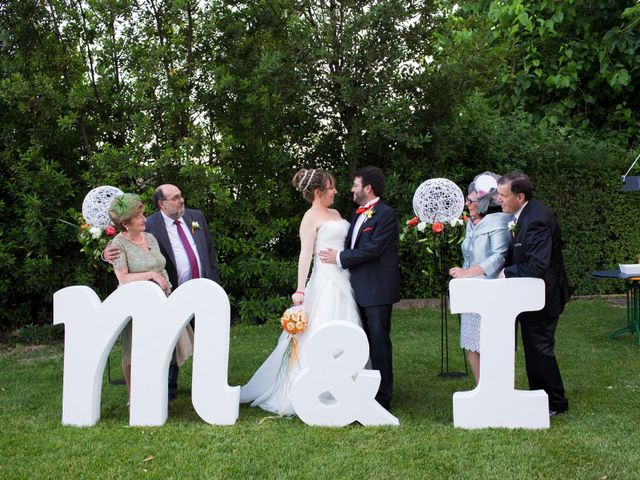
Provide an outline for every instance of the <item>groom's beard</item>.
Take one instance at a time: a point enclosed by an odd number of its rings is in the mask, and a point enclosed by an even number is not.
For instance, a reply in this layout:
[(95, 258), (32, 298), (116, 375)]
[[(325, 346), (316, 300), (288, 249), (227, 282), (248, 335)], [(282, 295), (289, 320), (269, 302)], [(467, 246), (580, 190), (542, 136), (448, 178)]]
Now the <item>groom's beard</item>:
[(353, 202), (357, 204), (359, 206), (364, 206), (367, 202), (367, 201), (364, 195), (356, 193), (354, 193), (353, 196)]

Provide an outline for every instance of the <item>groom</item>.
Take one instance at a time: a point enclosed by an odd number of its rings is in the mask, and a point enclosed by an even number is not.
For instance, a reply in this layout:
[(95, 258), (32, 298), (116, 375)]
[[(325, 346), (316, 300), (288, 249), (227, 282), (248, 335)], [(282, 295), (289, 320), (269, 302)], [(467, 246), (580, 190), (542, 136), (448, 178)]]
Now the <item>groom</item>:
[(350, 228), (345, 241), (345, 249), (341, 252), (331, 249), (320, 251), (320, 260), (326, 263), (335, 263), (342, 268), (349, 269), (351, 281), (363, 325), (370, 347), (371, 369), (380, 371), (381, 381), (376, 399), (385, 409), (389, 409), (393, 386), (391, 328), (392, 305), (399, 301), (399, 270), (398, 247), (399, 230), (396, 215), (392, 208), (379, 200), (384, 190), (384, 176), (381, 168), (371, 166), (357, 169), (351, 190), (354, 202), (360, 206), (352, 217)]

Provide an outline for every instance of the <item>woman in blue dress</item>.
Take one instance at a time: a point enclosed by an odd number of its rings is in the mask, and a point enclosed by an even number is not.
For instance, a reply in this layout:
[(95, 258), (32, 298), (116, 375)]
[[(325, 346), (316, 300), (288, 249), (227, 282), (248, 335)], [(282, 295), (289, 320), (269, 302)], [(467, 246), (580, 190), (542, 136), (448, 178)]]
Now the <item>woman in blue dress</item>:
[[(449, 275), (454, 278), (466, 278), (475, 277), (491, 279), (496, 277), (503, 268), (511, 240), (511, 235), (507, 226), (513, 215), (502, 213), (502, 209), (493, 198), (497, 192), (497, 179), (501, 176), (488, 172), (477, 176), (469, 186), (466, 202), (469, 213), (465, 238), (461, 246), (464, 260), (463, 268), (456, 267), (450, 268)], [(461, 331), (460, 344), (465, 351), (477, 385), (479, 381), (480, 349), (480, 315), (476, 313), (462, 313), (461, 318)]]

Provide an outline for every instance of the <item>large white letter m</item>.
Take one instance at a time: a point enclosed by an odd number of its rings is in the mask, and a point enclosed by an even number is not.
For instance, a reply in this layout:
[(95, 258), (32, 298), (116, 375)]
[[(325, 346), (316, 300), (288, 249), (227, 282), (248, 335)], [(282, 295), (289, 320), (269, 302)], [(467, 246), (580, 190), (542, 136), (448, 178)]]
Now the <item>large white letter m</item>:
[(83, 426), (96, 424), (100, 416), (102, 378), (107, 359), (116, 339), (128, 321), (132, 321), (132, 359), (130, 413), (130, 425), (161, 425), (166, 421), (168, 409), (168, 370), (172, 354), (181, 331), (194, 315), (196, 320), (193, 366), (192, 399), (195, 410), (206, 422), (214, 424), (234, 424), (239, 415), (239, 387), (230, 387), (227, 382), (230, 324), (230, 307), (226, 293), (219, 285), (209, 279), (196, 279), (184, 283), (167, 298), (154, 282), (134, 282), (121, 286), (102, 303), (94, 291), (87, 286), (74, 286), (61, 289), (54, 294), (53, 324), (65, 324), (65, 341), (62, 420), (63, 424)]

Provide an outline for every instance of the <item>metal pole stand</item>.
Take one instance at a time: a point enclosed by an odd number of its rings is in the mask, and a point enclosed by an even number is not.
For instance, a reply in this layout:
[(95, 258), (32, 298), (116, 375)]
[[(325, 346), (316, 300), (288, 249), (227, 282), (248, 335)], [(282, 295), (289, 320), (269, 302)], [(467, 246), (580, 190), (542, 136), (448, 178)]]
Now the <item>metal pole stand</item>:
[[(125, 385), (125, 381), (124, 378), (115, 380), (112, 380), (111, 376), (111, 372), (110, 363), (111, 352), (110, 352), (107, 359), (107, 380), (109, 384), (116, 385)], [(107, 295), (109, 294), (109, 272), (105, 271), (103, 272), (104, 278), (103, 276), (104, 282), (104, 294)]]
[(448, 285), (449, 279), (446, 255), (446, 250), (448, 243), (444, 237), (440, 243), (439, 250), (440, 255), (436, 260), (436, 274), (439, 281), (440, 293), (440, 308), (441, 330), (441, 369), (438, 375), (443, 378), (460, 378), (468, 376), (468, 368), (465, 355), (463, 349), (460, 349), (464, 364), (464, 371), (450, 371), (449, 362), (449, 344), (448, 329), (449, 307), (449, 294)]

